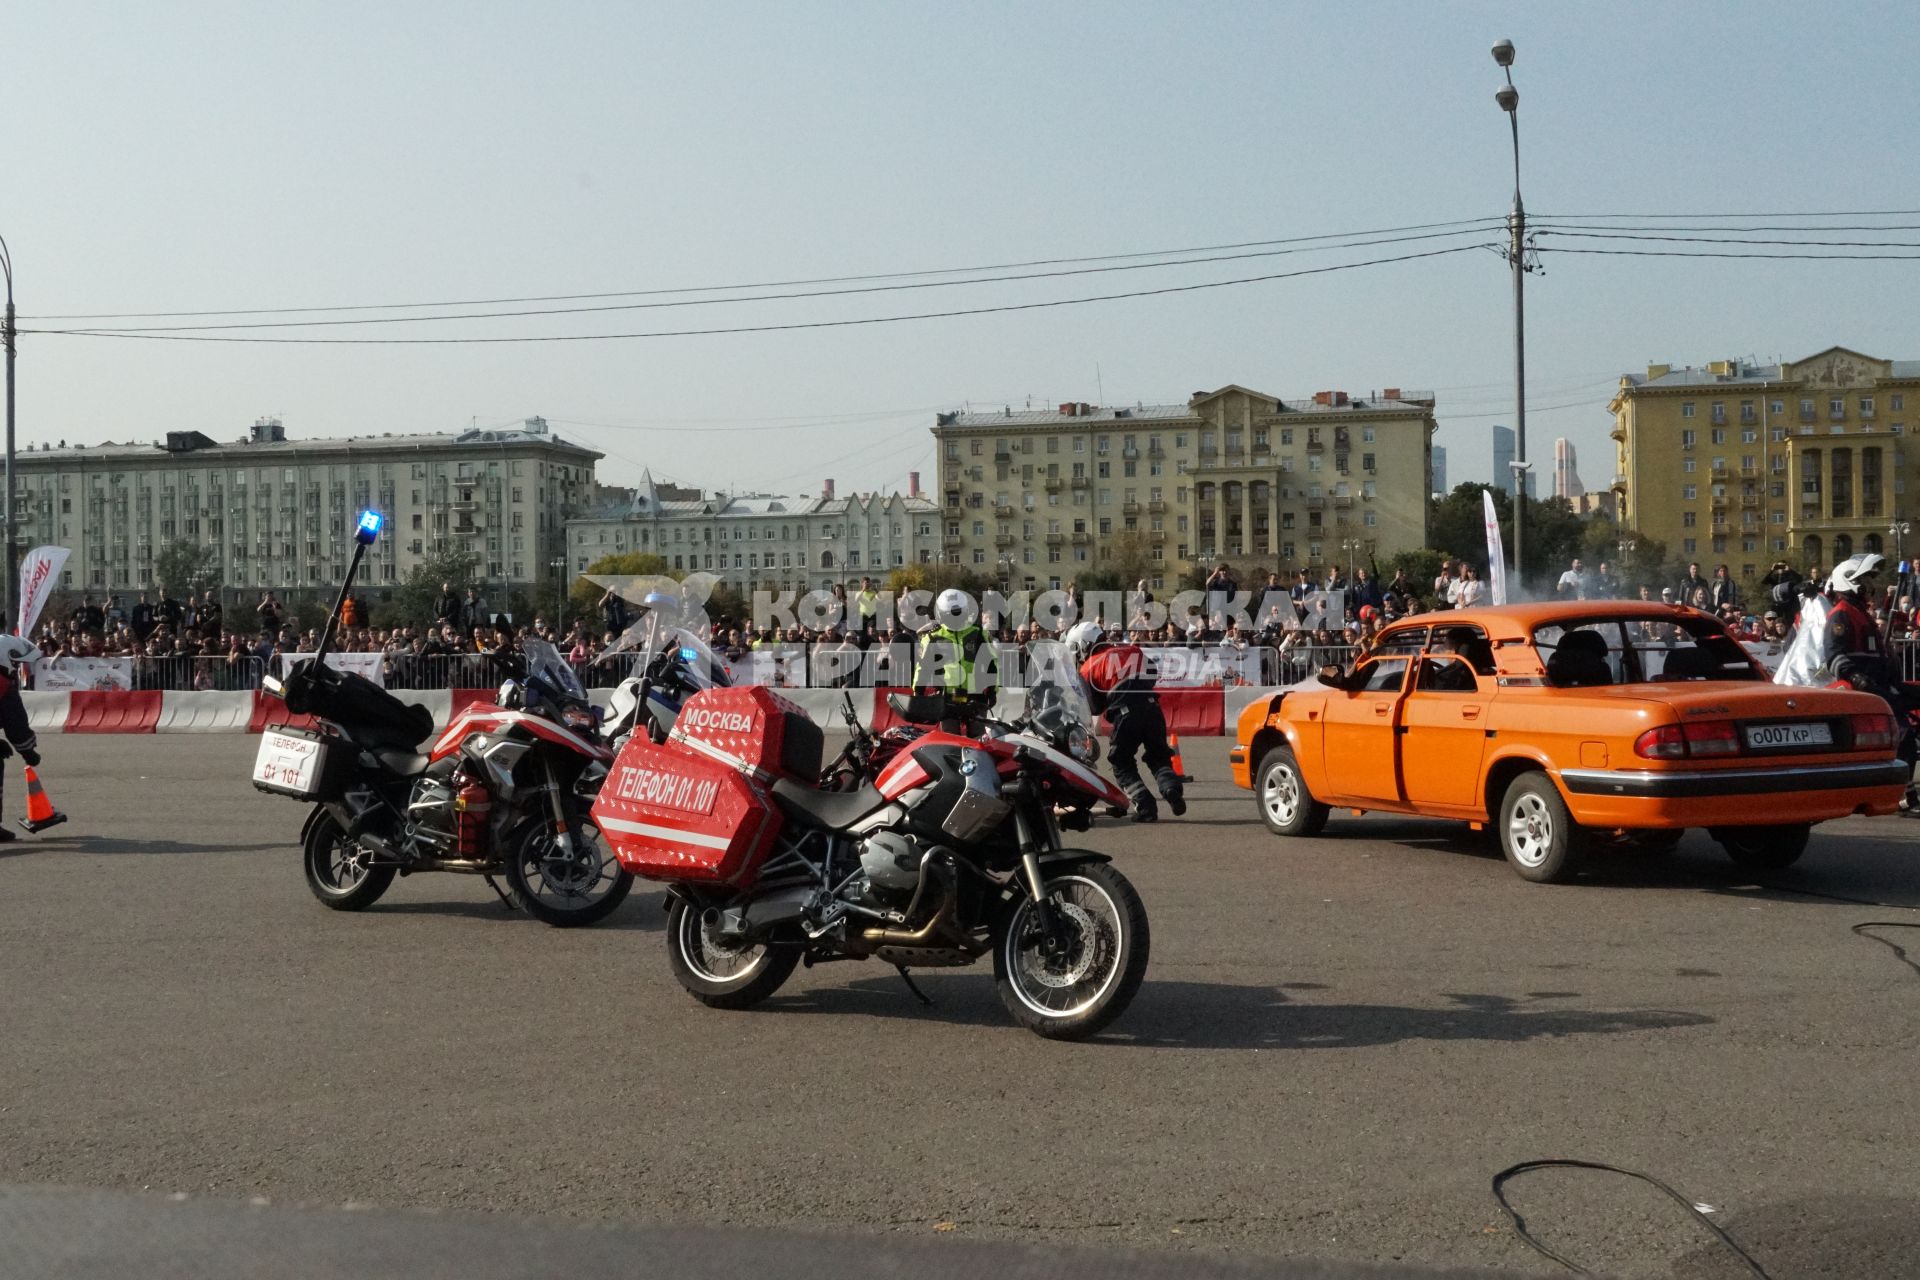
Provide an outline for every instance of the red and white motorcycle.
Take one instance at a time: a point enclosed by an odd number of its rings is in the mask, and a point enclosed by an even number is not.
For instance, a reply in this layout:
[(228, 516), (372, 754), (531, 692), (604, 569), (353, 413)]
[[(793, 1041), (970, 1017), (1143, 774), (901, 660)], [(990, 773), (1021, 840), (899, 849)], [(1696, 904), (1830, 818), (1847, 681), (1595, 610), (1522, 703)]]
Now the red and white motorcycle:
[(975, 737), (929, 731), (869, 779), (838, 791), (818, 788), (824, 735), (801, 708), (762, 686), (711, 689), (688, 699), (664, 745), (634, 734), (615, 760), (592, 813), (625, 870), (670, 884), (669, 961), (675, 976), (694, 997), (716, 1008), (746, 1008), (771, 996), (801, 963), (874, 958), (901, 969), (970, 965), (990, 952), (1003, 1003), (1017, 1022), (1046, 1037), (1077, 1038), (1094, 1034), (1124, 1011), (1143, 978), (1150, 947), (1147, 913), (1131, 883), (1099, 852), (1065, 846), (1062, 831), (1088, 829), (1095, 808), (1126, 802), (1123, 793), (1095, 770), (1094, 717), (1065, 647), (1044, 645), (1036, 656), (1025, 715)]

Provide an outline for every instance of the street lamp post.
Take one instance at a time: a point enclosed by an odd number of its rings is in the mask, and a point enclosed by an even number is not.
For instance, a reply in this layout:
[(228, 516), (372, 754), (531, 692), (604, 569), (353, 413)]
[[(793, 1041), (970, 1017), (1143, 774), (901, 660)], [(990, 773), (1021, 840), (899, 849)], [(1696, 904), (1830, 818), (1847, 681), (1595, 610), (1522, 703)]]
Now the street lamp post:
[(0, 237), (0, 274), (4, 274), (5, 298), (4, 318), (0, 320), (0, 344), (4, 344), (5, 364), (5, 439), (4, 484), (6, 616), (1, 626), (11, 626), (18, 615), (18, 560), (14, 470), (15, 466), (15, 389), (16, 321), (10, 253), (4, 239)]
[(566, 563), (565, 558), (556, 558), (550, 561), (550, 568), (554, 571), (556, 599), (556, 615), (554, 625), (555, 633), (561, 633), (564, 629), (564, 616), (566, 592), (566, 580), (564, 574)]
[(1525, 214), (1520, 188), (1520, 166), (1517, 120), (1518, 93), (1512, 81), (1510, 69), (1516, 53), (1512, 41), (1503, 39), (1492, 47), (1492, 56), (1505, 74), (1506, 84), (1496, 92), (1496, 103), (1507, 114), (1511, 127), (1515, 183), (1509, 223), (1510, 240), (1507, 255), (1512, 271), (1514, 332), (1516, 452), (1514, 462), (1513, 564), (1516, 589), (1524, 591), (1523, 536), (1526, 490), (1526, 420), (1524, 335)]

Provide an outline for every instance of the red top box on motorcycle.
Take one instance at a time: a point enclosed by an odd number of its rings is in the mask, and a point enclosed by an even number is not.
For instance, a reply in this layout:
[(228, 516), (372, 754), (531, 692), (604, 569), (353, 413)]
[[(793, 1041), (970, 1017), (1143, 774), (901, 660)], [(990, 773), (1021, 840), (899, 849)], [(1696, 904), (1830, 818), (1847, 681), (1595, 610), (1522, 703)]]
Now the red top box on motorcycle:
[(693, 696), (681, 710), (668, 743), (659, 747), (637, 733), (618, 755), (592, 809), (594, 819), (624, 869), (652, 879), (738, 883), (750, 880), (774, 844), (783, 821), (767, 790), (778, 777), (791, 777), (811, 785), (818, 776), (823, 734), (800, 707), (761, 686), (707, 690)]

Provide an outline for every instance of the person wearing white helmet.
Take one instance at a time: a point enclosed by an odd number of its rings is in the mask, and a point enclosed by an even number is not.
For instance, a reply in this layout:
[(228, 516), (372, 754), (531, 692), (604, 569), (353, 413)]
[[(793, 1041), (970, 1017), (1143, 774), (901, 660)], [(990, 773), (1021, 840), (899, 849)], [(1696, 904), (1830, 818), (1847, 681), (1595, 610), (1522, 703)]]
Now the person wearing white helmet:
[(947, 712), (942, 723), (974, 721), (991, 709), (994, 690), (976, 688), (975, 664), (978, 653), (987, 638), (973, 602), (965, 592), (951, 588), (941, 591), (936, 600), (932, 625), (922, 632), (915, 666), (914, 687), (938, 689), (946, 698)]
[(1870, 611), (1870, 599), (1878, 574), (1886, 561), (1877, 553), (1865, 553), (1848, 558), (1835, 567), (1826, 587), (1830, 603), (1826, 619), (1826, 652), (1833, 657), (1849, 654), (1882, 655), (1882, 645), (1878, 627)]
[(1094, 712), (1104, 712), (1113, 726), (1108, 755), (1115, 780), (1131, 800), (1131, 820), (1150, 823), (1158, 819), (1158, 804), (1135, 763), (1136, 754), (1143, 755), (1161, 795), (1176, 817), (1186, 812), (1182, 779), (1175, 769), (1165, 721), (1143, 650), (1130, 643), (1109, 643), (1097, 622), (1081, 622), (1069, 630), (1064, 640), (1088, 688)]

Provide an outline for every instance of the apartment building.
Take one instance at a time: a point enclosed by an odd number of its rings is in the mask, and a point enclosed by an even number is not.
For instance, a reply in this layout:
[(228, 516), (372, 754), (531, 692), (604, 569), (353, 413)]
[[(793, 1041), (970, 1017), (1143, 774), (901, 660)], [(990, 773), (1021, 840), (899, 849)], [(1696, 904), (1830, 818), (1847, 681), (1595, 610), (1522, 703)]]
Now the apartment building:
[(942, 557), (1020, 588), (1056, 588), (1143, 546), (1159, 587), (1189, 568), (1226, 561), (1246, 572), (1322, 567), (1425, 545), (1435, 403), (1431, 394), (1390, 389), (1361, 396), (1331, 390), (1293, 401), (1230, 384), (1174, 405), (1097, 406), (1070, 402), (1055, 408), (941, 413), (933, 427), (938, 447)]
[(709, 571), (737, 590), (809, 590), (856, 582), (865, 574), (882, 581), (892, 569), (934, 560), (938, 544), (938, 507), (919, 492), (919, 473), (910, 473), (909, 492), (836, 494), (834, 480), (826, 480), (819, 495), (799, 496), (707, 492), (654, 482), (649, 471), (623, 506), (568, 521), (566, 535), (574, 573), (607, 554), (638, 552), (660, 555), (674, 573)]
[(1857, 552), (1903, 553), (1905, 521), (1920, 479), (1920, 454), (1908, 448), (1909, 398), (1920, 393), (1920, 360), (1886, 360), (1837, 346), (1801, 360), (1765, 365), (1730, 359), (1694, 366), (1651, 365), (1644, 375), (1624, 374), (1610, 405), (1618, 462), (1613, 480), (1622, 524), (1666, 543), (1675, 554), (1728, 565), (1736, 576), (1752, 582), (1776, 559), (1787, 559), (1800, 568), (1827, 567)]
[(240, 440), (223, 444), (198, 431), (170, 431), (163, 442), (29, 448), (16, 456), (16, 487), (21, 543), (62, 545), (71, 551), (61, 586), (72, 590), (138, 591), (155, 585), (155, 558), (168, 545), (184, 540), (214, 552), (226, 588), (297, 590), (335, 585), (344, 575), (359, 512), (374, 508), (385, 516), (385, 530), (369, 555), (361, 580), (375, 590), (402, 582), (417, 562), (436, 551), (461, 548), (474, 552), (484, 577), (503, 586), (532, 584), (563, 554), (565, 518), (591, 505), (598, 452), (555, 438), (538, 417), (512, 429), (440, 434), (383, 434), (333, 439), (289, 440), (281, 421), (267, 417)]

